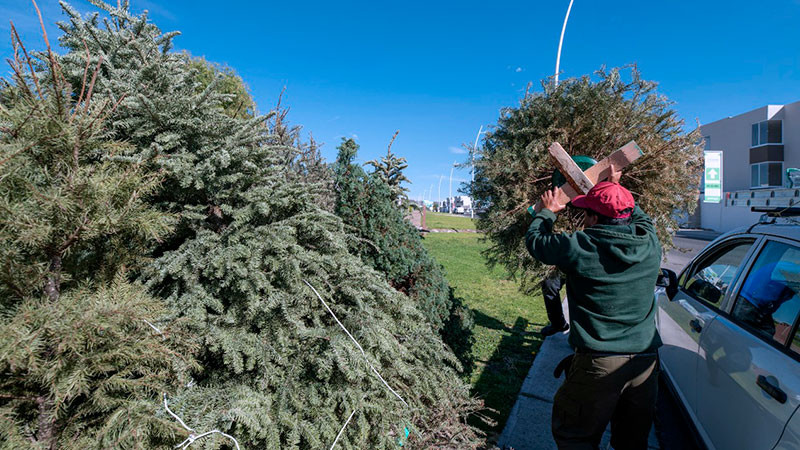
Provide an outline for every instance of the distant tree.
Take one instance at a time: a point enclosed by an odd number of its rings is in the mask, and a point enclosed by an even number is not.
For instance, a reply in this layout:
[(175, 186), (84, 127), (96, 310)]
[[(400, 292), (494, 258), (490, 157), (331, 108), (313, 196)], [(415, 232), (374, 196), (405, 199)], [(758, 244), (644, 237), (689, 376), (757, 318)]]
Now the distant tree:
[[(352, 139), (343, 139), (338, 149), (337, 159), (333, 166), (337, 196), (335, 212), (358, 238), (350, 243), (353, 252), (361, 256), (365, 263), (382, 273), (394, 288), (407, 295), (426, 317), (431, 326), (457, 355), (466, 373), (472, 370), (472, 357), (471, 353), (473, 321), (471, 311), (463, 305), (461, 299), (454, 296), (441, 267), (428, 253), (416, 228), (405, 217), (405, 211), (397, 205), (395, 193), (378, 171), (367, 173), (354, 161), (360, 146)], [(396, 179), (405, 177), (398, 170)]]
[(105, 448), (160, 447), (173, 442), (177, 426), (152, 412), (162, 393), (187, 383), (193, 350), (178, 320), (168, 325), (159, 323), (168, 313), (165, 303), (149, 295), (141, 284), (128, 281), (128, 272), (141, 269), (153, 244), (167, 235), (175, 221), (174, 215), (153, 208), (145, 200), (160, 187), (160, 174), (147, 171), (147, 159), (123, 157), (129, 144), (112, 138), (107, 120), (119, 103), (93, 97), (93, 81), (98, 74), (96, 53), (84, 53), (82, 81), (74, 85), (66, 81), (59, 57), (48, 49), (35, 60), (29, 55), (12, 26), (12, 77), (0, 83), (0, 298), (0, 440), (2, 448)]
[(391, 147), (399, 132), (398, 130), (393, 136), (388, 147), (386, 156), (379, 159), (368, 161), (365, 165), (371, 165), (375, 171), (372, 173), (389, 186), (394, 199), (396, 200), (403, 201), (408, 199), (407, 195), (408, 189), (401, 184), (405, 182), (410, 183), (410, 182), (403, 172), (408, 166), (406, 159), (402, 157), (398, 157), (391, 152)]
[(220, 105), (228, 116), (245, 119), (254, 117), (256, 113), (256, 106), (248, 88), (241, 77), (230, 67), (210, 62), (203, 57), (189, 58), (189, 67), (197, 71), (195, 78), (197, 82), (197, 93), (203, 92), (210, 84), (215, 83), (217, 92), (227, 96), (220, 99)]
[[(600, 160), (631, 140), (636, 140), (645, 154), (623, 171), (622, 184), (632, 191), (637, 202), (654, 219), (662, 245), (672, 247), (671, 230), (677, 229), (676, 212), (695, 210), (703, 158), (698, 131), (687, 133), (670, 100), (656, 92), (657, 83), (642, 80), (636, 67), (627, 69), (631, 79), (624, 82), (621, 69), (600, 70), (594, 76), (563, 80), (556, 87), (549, 79), (542, 83), (543, 92), (527, 93), (517, 108), (504, 108), (497, 124), (487, 136), (475, 162), (475, 181), (470, 190), (478, 206), (488, 210), (477, 222), (478, 228), (485, 233), (491, 245), (486, 254), (491, 264), (501, 264), (521, 278), (526, 288), (534, 289), (547, 269), (528, 255), (522, 240), (532, 219), (526, 211), (551, 184), (553, 166), (546, 148), (556, 140), (572, 155), (587, 155)], [(556, 224), (564, 231), (573, 231), (582, 225), (581, 212), (569, 211)]]

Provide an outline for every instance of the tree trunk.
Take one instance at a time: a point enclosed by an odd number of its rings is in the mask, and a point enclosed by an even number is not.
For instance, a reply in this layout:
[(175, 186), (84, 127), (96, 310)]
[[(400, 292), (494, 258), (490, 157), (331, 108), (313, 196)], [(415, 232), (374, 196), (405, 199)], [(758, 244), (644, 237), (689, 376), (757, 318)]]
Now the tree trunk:
[(50, 300), (54, 301), (58, 300), (60, 293), (60, 275), (62, 267), (62, 260), (60, 255), (56, 255), (51, 258), (48, 277), (44, 287), (44, 290)]
[(36, 399), (38, 406), (38, 429), (36, 438), (39, 443), (44, 444), (44, 448), (52, 450), (56, 448), (56, 428), (55, 419), (52, 415), (53, 403), (48, 397), (41, 396)]

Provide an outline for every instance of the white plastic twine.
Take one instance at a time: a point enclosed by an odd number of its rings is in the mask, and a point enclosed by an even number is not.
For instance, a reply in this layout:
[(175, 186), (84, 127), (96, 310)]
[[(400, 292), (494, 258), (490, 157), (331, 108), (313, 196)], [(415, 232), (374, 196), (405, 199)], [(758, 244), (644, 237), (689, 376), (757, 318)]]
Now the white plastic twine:
[(213, 434), (219, 434), (233, 441), (237, 450), (241, 450), (238, 441), (233, 437), (225, 433), (215, 429), (198, 435), (195, 430), (186, 425), (182, 419), (170, 410), (167, 401), (166, 393), (163, 393), (164, 406), (167, 412), (180, 423), (183, 428), (190, 432), (190, 435), (181, 443), (174, 447), (182, 450), (188, 448), (193, 443), (198, 440)]
[(347, 419), (334, 440), (329, 450), (333, 450), (338, 440), (339, 439), (352, 418), (358, 409), (359, 408), (355, 408)]
[(390, 391), (407, 407), (409, 406), (406, 402), (395, 390), (391, 388), (369, 360), (364, 350), (337, 317), (328, 305), (313, 286), (307, 281), (303, 280), (305, 284), (309, 286), (319, 299), (338, 324), (351, 339), (360, 351), (362, 355), (374, 373), (386, 387)]
[(158, 333), (163, 336), (163, 335), (162, 331), (146, 319), (141, 319), (154, 330)]

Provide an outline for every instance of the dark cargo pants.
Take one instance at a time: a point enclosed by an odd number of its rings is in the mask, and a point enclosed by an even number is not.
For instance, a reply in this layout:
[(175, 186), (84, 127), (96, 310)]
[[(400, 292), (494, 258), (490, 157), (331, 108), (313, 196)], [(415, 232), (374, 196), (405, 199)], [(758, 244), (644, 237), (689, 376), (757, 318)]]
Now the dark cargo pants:
[(567, 324), (563, 312), (560, 291), (566, 280), (558, 275), (555, 276), (544, 279), (540, 284), (548, 319), (551, 325), (557, 329), (562, 329)]
[(658, 387), (658, 364), (656, 354), (607, 355), (599, 354), (576, 353), (567, 374), (566, 379), (555, 395), (552, 420), (552, 432), (559, 449), (597, 449), (607, 425), (611, 421), (611, 445), (616, 450), (646, 450), (649, 432), (652, 425)]

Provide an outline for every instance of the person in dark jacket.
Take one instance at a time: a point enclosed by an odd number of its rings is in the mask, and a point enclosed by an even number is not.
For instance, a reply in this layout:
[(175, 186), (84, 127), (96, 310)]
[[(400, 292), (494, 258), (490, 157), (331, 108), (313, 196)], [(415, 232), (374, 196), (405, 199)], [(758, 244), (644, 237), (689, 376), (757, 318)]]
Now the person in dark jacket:
[(552, 422), (553, 435), (559, 449), (597, 449), (607, 424), (611, 422), (611, 444), (615, 450), (646, 449), (657, 396), (657, 349), (662, 344), (655, 326), (654, 287), (660, 269), (661, 249), (652, 220), (636, 205), (630, 192), (619, 184), (621, 172), (613, 168), (609, 180), (597, 184), (586, 195), (573, 198), (571, 204), (585, 211), (584, 229), (570, 234), (553, 234), (552, 229), (557, 215), (565, 206), (558, 203), (557, 188), (542, 195), (543, 208), (535, 217), (526, 235), (526, 245), (532, 256), (543, 263), (557, 266), (565, 275), (571, 331), (568, 339), (575, 352), (564, 382), (555, 395)]

